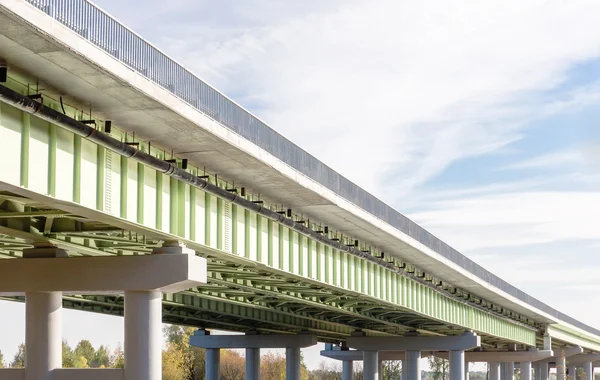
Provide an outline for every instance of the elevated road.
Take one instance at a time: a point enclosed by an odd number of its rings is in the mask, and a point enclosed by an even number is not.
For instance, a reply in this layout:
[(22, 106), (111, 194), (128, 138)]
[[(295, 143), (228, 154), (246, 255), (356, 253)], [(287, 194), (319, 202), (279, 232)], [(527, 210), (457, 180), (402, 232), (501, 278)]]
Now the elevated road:
[[(546, 305), (485, 270), (419, 226), (323, 164), (89, 2), (82, 0), (0, 0), (0, 66), (8, 66), (7, 79), (0, 87), (0, 256), (21, 258), (23, 250), (45, 243), (63, 249), (73, 256), (145, 255), (173, 240), (183, 244), (208, 260), (208, 283), (183, 292), (163, 295), (163, 320), (167, 322), (245, 332), (258, 330), (263, 333), (314, 333), (322, 342), (341, 343), (358, 329), (370, 336), (397, 336), (416, 332), (423, 336), (461, 336), (471, 330), (480, 336), (483, 350), (552, 349), (581, 346), (586, 352), (600, 351), (600, 332)], [(65, 307), (119, 315), (125, 310), (122, 295), (65, 295)]]

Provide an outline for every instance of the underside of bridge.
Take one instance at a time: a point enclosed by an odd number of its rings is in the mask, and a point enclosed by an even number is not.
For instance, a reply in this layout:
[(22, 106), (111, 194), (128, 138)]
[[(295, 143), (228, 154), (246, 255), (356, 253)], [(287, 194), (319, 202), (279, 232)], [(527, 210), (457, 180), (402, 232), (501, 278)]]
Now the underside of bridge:
[[(252, 261), (189, 242), (189, 246), (208, 259), (209, 284), (181, 293), (163, 296), (163, 322), (193, 326), (243, 332), (257, 330), (267, 333), (298, 333), (302, 331), (314, 332), (324, 342), (340, 343), (355, 330), (363, 330), (378, 336), (401, 335), (414, 329), (425, 335), (459, 335), (465, 332), (464, 328), (455, 327), (424, 316), (391, 307), (373, 300), (320, 284), (302, 277), (285, 274)], [(74, 256), (139, 255), (148, 254), (163, 241), (172, 240), (173, 236), (148, 231), (144, 233), (89, 219), (74, 213), (55, 208), (18, 194), (2, 191), (0, 195), (0, 255), (9, 258), (21, 257), (23, 249), (32, 248), (34, 242), (46, 241), (66, 250)], [(123, 296), (90, 296), (65, 296), (64, 307), (113, 315), (123, 315)], [(483, 345), (494, 348), (509, 340), (483, 335)], [(25, 300), (21, 296), (6, 299)]]

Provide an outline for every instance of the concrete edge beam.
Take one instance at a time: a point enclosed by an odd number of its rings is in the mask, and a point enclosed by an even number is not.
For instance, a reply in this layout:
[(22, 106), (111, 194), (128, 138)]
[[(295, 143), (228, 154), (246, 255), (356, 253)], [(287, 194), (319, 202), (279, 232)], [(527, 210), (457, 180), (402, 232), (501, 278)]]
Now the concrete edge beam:
[(467, 333), (459, 336), (450, 336), (428, 337), (416, 336), (394, 337), (350, 337), (346, 339), (346, 343), (350, 347), (365, 351), (443, 351), (466, 350), (475, 348), (480, 346), (481, 342), (480, 337), (472, 333)]
[(125, 377), (123, 369), (110, 369), (106, 368), (102, 369), (98, 368), (87, 368), (83, 369), (75, 368), (62, 368), (54, 370), (54, 380), (123, 380)]
[(0, 369), (0, 379), (5, 380), (24, 380), (25, 378), (25, 369), (23, 368), (4, 368)]
[[(529, 351), (508, 351), (488, 352), (465, 352), (465, 361), (470, 362), (529, 362), (541, 360), (552, 357), (554, 355), (553, 351), (547, 350), (533, 350)], [(435, 352), (434, 356), (445, 359), (448, 359), (449, 356), (448, 352)]]
[(47, 292), (56, 291), (68, 294), (102, 294), (132, 290), (156, 290), (167, 294), (182, 291), (207, 282), (207, 268), (206, 259), (190, 254), (155, 254), (139, 256), (111, 256), (52, 258), (27, 258), (0, 260), (0, 295), (22, 295), (26, 292)]
[[(106, 368), (102, 369), (98, 368), (87, 368), (83, 369), (69, 368), (59, 368), (53, 370), (54, 380), (124, 380), (124, 369), (114, 369)], [(3, 380), (25, 380), (25, 368), (4, 368), (0, 370), (0, 378)]]
[(308, 334), (286, 335), (205, 335), (202, 333), (196, 333), (190, 337), (190, 345), (201, 348), (235, 349), (252, 348), (263, 348), (267, 349), (274, 348), (306, 348), (317, 344), (317, 336)]

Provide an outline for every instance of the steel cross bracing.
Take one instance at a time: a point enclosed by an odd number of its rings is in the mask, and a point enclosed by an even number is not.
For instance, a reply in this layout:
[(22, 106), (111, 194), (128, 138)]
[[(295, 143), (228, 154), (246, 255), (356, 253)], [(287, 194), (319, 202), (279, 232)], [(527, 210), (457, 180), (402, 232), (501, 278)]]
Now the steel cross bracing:
[[(140, 193), (143, 198), (143, 190), (138, 187), (145, 181), (144, 176), (146, 170), (138, 164), (133, 166), (127, 162), (127, 159), (117, 157), (112, 153), (101, 147), (97, 147), (96, 152), (98, 158), (97, 165), (98, 174), (96, 180), (96, 208), (105, 211), (111, 211), (112, 208), (121, 208), (117, 214), (124, 218), (133, 219), (143, 223), (144, 219), (144, 204), (143, 199), (140, 199)], [(397, 273), (410, 279), (415, 282), (408, 281), (408, 285), (414, 284), (434, 295), (439, 293), (444, 295), (443, 299), (453, 299), (466, 304), (470, 307), (481, 310), (485, 313), (491, 312), (498, 315), (502, 318), (510, 318), (530, 325), (535, 326), (534, 322), (517, 314), (481, 299), (459, 289), (454, 288), (447, 284), (430, 276), (408, 264), (399, 262), (395, 259), (386, 258), (385, 260), (375, 260), (384, 267), (382, 267), (371, 262), (366, 262), (367, 270), (373, 270), (381, 275), (389, 273), (384, 268), (390, 269)], [(227, 237), (231, 234), (236, 235), (236, 228), (238, 223), (233, 222), (229, 229), (217, 222), (217, 231), (208, 232), (208, 227), (203, 231), (195, 231), (191, 228), (189, 233), (182, 233), (181, 231), (189, 228), (185, 221), (174, 222), (173, 213), (171, 209), (171, 217), (169, 222), (169, 228), (170, 232), (192, 238), (199, 234), (204, 234), (207, 241), (213, 238), (212, 245), (227, 251), (239, 251), (240, 242), (236, 239), (229, 241)], [(248, 240), (249, 228), (254, 228), (258, 233), (255, 242), (258, 247), (255, 256), (260, 261), (261, 254), (266, 254), (265, 252), (261, 252), (261, 229), (266, 230), (272, 228), (272, 221), (262, 218), (262, 221), (257, 217), (255, 227), (249, 226), (256, 221), (251, 213), (245, 212), (234, 205), (224, 204), (223, 199), (212, 199), (212, 207), (217, 209), (217, 220), (223, 217), (223, 213), (231, 213), (235, 221), (237, 211), (238, 217), (240, 211), (244, 212), (245, 225), (246, 231), (246, 240), (243, 244), (246, 251), (246, 257), (253, 256), (252, 248), (249, 248), (250, 243), (255, 243)], [(127, 184), (122, 181), (120, 186), (121, 194), (120, 200), (115, 203), (115, 194), (110, 185), (113, 181), (110, 174), (112, 166), (120, 165), (120, 174), (125, 176), (129, 172), (133, 171), (137, 172), (138, 184), (137, 210), (131, 207), (131, 204), (127, 205)], [(75, 170), (73, 182), (73, 200), (77, 202), (81, 202), (82, 194), (81, 183), (83, 173), (81, 172), (81, 168), (74, 167)], [(294, 249), (303, 249), (302, 242), (306, 240), (307, 244), (310, 249), (312, 241), (300, 236), (293, 237), (290, 233), (290, 252)], [(74, 157), (81, 159), (82, 151), (82, 145), (86, 141), (78, 141), (77, 135), (74, 140), (75, 148)], [(297, 262), (290, 260), (288, 270), (292, 272), (300, 266), (307, 264), (302, 261), (304, 255), (300, 254)], [(48, 190), (53, 196), (56, 192), (56, 180), (52, 175), (48, 175)], [(371, 284), (361, 284), (366, 287), (373, 288), (376, 297), (383, 295), (378, 293), (383, 290), (378, 288), (378, 284), (373, 282), (374, 276), (370, 277)], [(161, 224), (165, 222), (161, 216), (161, 209), (159, 208), (153, 211), (156, 216), (156, 228), (162, 228)], [(21, 185), (27, 186), (28, 182), (28, 171), (22, 167), (20, 175), (21, 179)], [(182, 184), (174, 184), (172, 180), (169, 185), (171, 192), (182, 192)], [(56, 143), (57, 135), (57, 130), (51, 126), (50, 132), (50, 143)], [(157, 187), (163, 187), (168, 179), (162, 178), (165, 176), (157, 176), (155, 183)], [(332, 272), (333, 279), (326, 279), (329, 272), (325, 267), (325, 281), (331, 280), (335, 283), (341, 279), (336, 277), (337, 271)], [(49, 164), (56, 163), (56, 153), (50, 151), (48, 161)], [(307, 258), (309, 276), (314, 267), (310, 262), (312, 255), (309, 254)], [(32, 126), (30, 121), (28, 126), (26, 122), (23, 133), (30, 133)], [(84, 114), (82, 111), (76, 109), (71, 112), (80, 113), (79, 118), (92, 117)], [(266, 244), (263, 244), (263, 248), (267, 248), (271, 250), (272, 239), (270, 237)], [(362, 275), (359, 271), (365, 267), (361, 264), (361, 268), (353, 274), (358, 279)], [(188, 224), (194, 223), (194, 212), (190, 212), (190, 216)], [(338, 252), (333, 250), (331, 256), (345, 256), (342, 252)], [(294, 239), (298, 240), (298, 248), (292, 248), (292, 242)], [(340, 241), (348, 242), (349, 238), (338, 235)], [(138, 140), (130, 143), (140, 144), (140, 149), (144, 149), (143, 143)], [(45, 103), (53, 105), (52, 100), (45, 96)], [(433, 306), (425, 304), (421, 306), (424, 311)], [(222, 186), (225, 188), (232, 186), (221, 181)], [(272, 265), (274, 260), (269, 255), (269, 264)], [(19, 81), (13, 81), (12, 84), (18, 87)], [(27, 163), (29, 157), (22, 157), (23, 161)], [(159, 150), (155, 153), (164, 155), (166, 153)], [(103, 181), (108, 185), (103, 187), (99, 185)], [(361, 253), (362, 257), (371, 255), (368, 253)], [(147, 143), (147, 150), (151, 152), (153, 151)], [(160, 202), (159, 198), (160, 192), (158, 192), (156, 197), (158, 202)], [(281, 250), (280, 248), (279, 261), (282, 261)], [(312, 223), (313, 228), (322, 228)], [(412, 299), (407, 301), (418, 302), (424, 302)], [(170, 197), (171, 207), (173, 204), (173, 197)], [(298, 221), (298, 223), (303, 222), (310, 224), (310, 221)], [(127, 141), (128, 137), (126, 133), (124, 137)], [(207, 210), (211, 205), (207, 204), (206, 206)], [(135, 217), (130, 217), (135, 211)], [(29, 145), (23, 144), (24, 149)], [(193, 187), (189, 192), (194, 193)], [(352, 278), (353, 276), (348, 274), (347, 277)], [(279, 231), (282, 231), (281, 226), (279, 226)], [(26, 116), (24, 120), (30, 120)], [(23, 156), (24, 151), (22, 149), (21, 154)], [(218, 182), (215, 175), (214, 180)], [(344, 280), (349, 282), (352, 280)], [(183, 188), (185, 192), (185, 185)]]
[[(240, 331), (258, 329), (264, 332), (284, 332), (291, 333), (307, 330), (314, 332), (324, 341), (338, 342), (355, 330), (362, 329), (373, 335), (401, 335), (410, 330), (417, 330), (426, 335), (451, 335), (463, 333), (464, 329), (444, 323), (397, 308), (392, 308), (367, 297), (352, 296), (338, 289), (307, 281), (297, 276), (285, 276), (281, 273), (232, 255), (219, 255), (215, 249), (204, 254), (209, 260), (209, 284), (183, 293), (164, 296), (164, 322)], [(4, 193), (0, 195), (0, 253), (5, 257), (19, 257), (22, 249), (30, 247), (33, 240), (46, 240), (69, 249), (73, 255), (103, 255), (146, 254), (160, 244), (160, 239), (93, 221), (64, 211), (48, 208), (35, 201), (12, 194)], [(65, 296), (65, 306), (70, 308), (119, 315), (123, 313), (123, 298), (116, 296)], [(496, 345), (505, 340), (489, 335), (484, 335), (484, 343)]]

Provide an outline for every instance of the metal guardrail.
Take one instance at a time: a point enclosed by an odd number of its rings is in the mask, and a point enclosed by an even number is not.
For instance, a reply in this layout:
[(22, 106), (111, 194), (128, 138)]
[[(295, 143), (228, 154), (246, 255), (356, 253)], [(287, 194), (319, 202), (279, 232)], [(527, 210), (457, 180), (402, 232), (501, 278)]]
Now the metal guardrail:
[(600, 335), (600, 331), (584, 324), (554, 309), (501, 279), (466, 257), (406, 217), (330, 168), (272, 129), (249, 112), (187, 70), (132, 31), (120, 23), (87, 0), (24, 0), (71, 29), (95, 45), (192, 106), (309, 177), (356, 205), (410, 236), (426, 246), (487, 282), (526, 303), (555, 317), (596, 335)]

